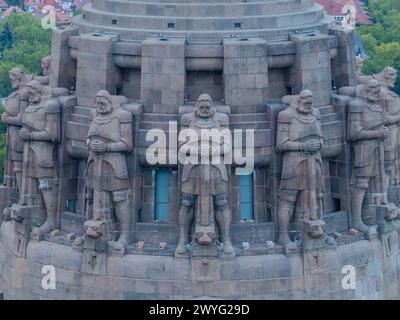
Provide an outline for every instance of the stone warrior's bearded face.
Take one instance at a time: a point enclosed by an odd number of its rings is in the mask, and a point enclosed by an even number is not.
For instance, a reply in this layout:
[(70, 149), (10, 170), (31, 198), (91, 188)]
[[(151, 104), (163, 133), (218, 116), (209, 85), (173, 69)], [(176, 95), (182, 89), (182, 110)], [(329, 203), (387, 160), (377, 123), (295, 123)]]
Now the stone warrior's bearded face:
[(395, 69), (391, 68), (387, 68), (387, 70), (385, 70), (384, 79), (386, 84), (388, 88), (394, 88), (397, 78), (397, 72)]
[(42, 72), (44, 76), (45, 74), (45, 76), (50, 74), (50, 58), (48, 57), (46, 57), (42, 59), (41, 64)]
[(28, 92), (28, 99), (31, 104), (36, 104), (40, 103), (41, 99), (41, 87), (40, 83), (34, 80), (29, 82), (28, 82), (27, 86)]
[(209, 95), (203, 94), (205, 95), (201, 95), (198, 100), (196, 110), (197, 115), (202, 118), (208, 118), (212, 116), (213, 112), (213, 103), (211, 98)]
[(370, 102), (376, 102), (380, 99), (381, 84), (379, 81), (375, 80), (369, 80), (367, 84), (367, 97)]
[(308, 90), (303, 90), (300, 94), (298, 100), (298, 106), (297, 108), (299, 112), (304, 114), (308, 114), (312, 113), (313, 109), (313, 99), (314, 97), (312, 92)]
[(111, 100), (111, 97), (106, 95), (107, 94), (98, 94), (96, 97), (95, 102), (96, 108), (98, 113), (103, 115), (111, 113), (113, 109), (113, 106), (110, 100)]
[(15, 68), (16, 69), (12, 69), (9, 73), (9, 76), (12, 88), (14, 89), (18, 89), (21, 85), (23, 77), (23, 73), (21, 69)]

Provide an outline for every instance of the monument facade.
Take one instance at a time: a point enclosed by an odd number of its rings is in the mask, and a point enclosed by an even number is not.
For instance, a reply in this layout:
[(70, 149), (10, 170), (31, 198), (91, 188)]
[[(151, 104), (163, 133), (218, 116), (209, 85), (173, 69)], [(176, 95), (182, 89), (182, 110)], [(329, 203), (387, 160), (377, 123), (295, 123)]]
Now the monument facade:
[[(51, 57), (42, 60), (43, 73), (39, 75), (26, 75), (20, 70), (11, 70), (10, 77), (15, 91), (7, 99), (6, 112), (2, 117), (9, 130), (4, 184), (0, 189), (0, 209), (4, 211), (0, 232), (0, 289), (6, 299), (194, 299), (379, 299), (399, 297), (398, 260), (399, 251), (398, 188), (398, 97), (392, 90), (396, 72), (390, 67), (378, 75), (362, 75), (360, 60), (355, 58), (352, 31), (334, 25), (321, 6), (311, 0), (239, 1), (128, 1), (92, 0), (70, 24), (53, 30)], [(54, 265), (57, 277), (56, 290), (44, 290), (41, 286), (41, 266)], [(349, 265), (355, 270), (355, 287), (342, 286)]]

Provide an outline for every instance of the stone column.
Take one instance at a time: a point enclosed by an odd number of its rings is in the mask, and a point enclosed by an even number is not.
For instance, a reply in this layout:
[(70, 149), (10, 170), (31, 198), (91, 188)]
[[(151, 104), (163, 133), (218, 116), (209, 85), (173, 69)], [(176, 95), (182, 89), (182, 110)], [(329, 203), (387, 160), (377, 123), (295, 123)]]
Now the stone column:
[(231, 107), (232, 113), (242, 113), (265, 112), (265, 104), (268, 98), (268, 69), (266, 51), (266, 41), (260, 38), (251, 38), (247, 39), (235, 38), (224, 39), (224, 71), (225, 99), (225, 103)]
[(184, 103), (185, 71), (185, 39), (163, 38), (150, 38), (143, 41), (142, 51), (141, 78), (141, 99), (144, 104), (144, 111), (150, 113), (177, 113), (178, 107)]
[(295, 63), (292, 69), (292, 77), (293, 93), (297, 94), (304, 89), (309, 89), (315, 94), (315, 104), (317, 107), (322, 106), (329, 105), (331, 100), (332, 91), (331, 74), (331, 70), (329, 36), (322, 34), (318, 34), (316, 35), (291, 35), (290, 40), (295, 42), (296, 48), (296, 54)]
[(330, 33), (336, 36), (338, 41), (337, 54), (336, 58), (333, 61), (334, 70), (333, 71), (334, 83), (337, 88), (340, 88), (346, 86), (357, 86), (357, 78), (355, 70), (356, 69), (355, 62), (354, 37), (353, 31), (349, 30), (341, 29), (330, 29)]
[(92, 33), (94, 34), (85, 34), (80, 36), (77, 59), (77, 69), (76, 92), (78, 105), (88, 107), (92, 107), (94, 103), (94, 98), (97, 92), (104, 89), (108, 91), (112, 94), (116, 94), (117, 87), (121, 84), (121, 77), (119, 69), (115, 66), (112, 51), (114, 43), (119, 40), (119, 36), (115, 35)]
[(51, 71), (50, 76), (50, 86), (55, 87), (64, 87), (66, 88), (75, 87), (76, 81), (76, 62), (70, 57), (68, 42), (70, 37), (78, 34), (78, 29), (68, 26), (64, 26), (53, 30), (52, 37)]

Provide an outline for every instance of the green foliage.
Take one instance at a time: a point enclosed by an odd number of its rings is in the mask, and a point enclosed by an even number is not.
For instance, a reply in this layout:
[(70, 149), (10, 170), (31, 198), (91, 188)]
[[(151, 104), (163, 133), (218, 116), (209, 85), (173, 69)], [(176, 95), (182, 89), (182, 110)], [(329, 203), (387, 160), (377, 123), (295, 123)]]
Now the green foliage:
[[(399, 70), (400, 70), (400, 0), (368, 0), (368, 6), (375, 21), (374, 25), (370, 26), (361, 26), (357, 28), (357, 32), (361, 35), (366, 52), (370, 55), (371, 59), (365, 61), (363, 73), (367, 74), (378, 73), (387, 66), (391, 66)], [(396, 88), (396, 92), (400, 94), (400, 76)]]
[(6, 1), (8, 5), (13, 6), (17, 6), (21, 8), (22, 10), (24, 3), (24, 1), (22, 0), (4, 0)]
[[(3, 180), (4, 164), (5, 160), (6, 146), (6, 125), (2, 123), (0, 123), (0, 171), (1, 169), (0, 176), (0, 181), (2, 184)], [(0, 114), (4, 112), (5, 110), (3, 105), (0, 105)]]
[[(41, 59), (50, 54), (51, 42), (51, 31), (42, 28), (40, 19), (29, 13), (20, 13), (18, 14), (12, 14), (8, 17), (0, 22), (0, 30), (5, 30), (7, 25), (11, 33), (12, 41), (11, 45), (7, 45), (10, 41), (10, 33), (5, 39), (5, 43), (3, 55), (0, 61), (0, 97), (7, 97), (12, 91), (8, 75), (9, 71), (14, 67), (19, 67), (29, 74), (37, 74), (41, 72)], [(0, 182), (3, 178), (3, 172), (5, 156), (6, 137), (4, 124), (0, 124)], [(4, 107), (0, 105), (0, 114), (4, 111)], [(17, 4), (17, 0), (12, 0)], [(11, 0), (7, 2), (11, 5)]]
[(81, 14), (82, 14), (82, 9), (76, 9), (75, 11), (74, 9), (73, 16), (77, 16)]
[(28, 73), (37, 74), (41, 72), (41, 59), (50, 54), (51, 42), (51, 31), (43, 29), (39, 18), (29, 13), (22, 13), (18, 14), (12, 14), (0, 23), (0, 28), (4, 28), (7, 23), (12, 34), (12, 47), (4, 50), (2, 59), (0, 61), (0, 96), (5, 97), (12, 91), (8, 78), (8, 71), (14, 67), (20, 67)]

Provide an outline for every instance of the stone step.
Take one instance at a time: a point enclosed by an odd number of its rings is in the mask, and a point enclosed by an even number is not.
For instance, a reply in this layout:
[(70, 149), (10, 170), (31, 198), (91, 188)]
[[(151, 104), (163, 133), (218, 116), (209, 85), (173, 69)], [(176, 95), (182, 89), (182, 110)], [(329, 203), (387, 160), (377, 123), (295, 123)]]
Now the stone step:
[(230, 122), (232, 123), (249, 122), (268, 122), (268, 118), (266, 113), (247, 113), (245, 114), (231, 114), (230, 118)]
[(89, 116), (90, 112), (94, 109), (90, 108), (78, 106), (75, 106), (73, 110), (73, 113), (76, 114), (87, 116)]
[(326, 105), (328, 106), (323, 106), (318, 108), (320, 112), (321, 115), (324, 115), (334, 113), (336, 112), (335, 107), (334, 105)]
[(242, 130), (251, 129), (255, 129), (253, 130), (262, 129), (269, 129), (269, 123), (265, 122), (239, 122), (237, 123), (231, 123), (231, 128), (234, 129), (244, 129)]
[(77, 123), (88, 124), (90, 123), (88, 116), (81, 115), (79, 114), (74, 114), (74, 113), (69, 115), (69, 121)]
[[(97, 32), (100, 28), (103, 32), (112, 33), (119, 33), (122, 40), (127, 39), (143, 40), (151, 36), (153, 37), (162, 34), (168, 37), (179, 37), (186, 38), (189, 43), (193, 41), (195, 42), (220, 43), (221, 39), (232, 35), (233, 34), (237, 37), (247, 37), (256, 34), (268, 41), (287, 41), (288, 34), (295, 33), (311, 33), (319, 32), (324, 33), (328, 32), (328, 26), (331, 22), (331, 18), (325, 16), (314, 23), (288, 26), (284, 24), (280, 28), (263, 27), (255, 29), (232, 29), (232, 27), (221, 30), (185, 30), (167, 29), (165, 26), (159, 29), (143, 28), (140, 27), (134, 28), (127, 26), (113, 25), (107, 21), (107, 23), (102, 23), (101, 20), (90, 22), (83, 18), (83, 15), (72, 17), (72, 24), (78, 27), (82, 33)], [(277, 33), (277, 28), (280, 31)]]
[(258, 15), (262, 14), (269, 15), (286, 13), (290, 11), (299, 11), (305, 9), (311, 5), (312, 0), (293, 0), (245, 1), (222, 1), (224, 2), (216, 1), (209, 2), (203, 1), (194, 3), (189, 1), (181, 2), (173, 2), (167, 3), (152, 1), (145, 2), (141, 1), (109, 0), (97, 0), (92, 3), (94, 9), (114, 13), (121, 13), (125, 14), (128, 12), (146, 16), (185, 17), (199, 17), (203, 16), (212, 17), (222, 17), (226, 16), (237, 17), (242, 17), (248, 15)]
[(143, 113), (142, 116), (142, 122), (160, 122), (177, 121), (178, 117), (176, 114), (167, 114), (153, 113), (155, 114), (149, 113)]
[(316, 5), (303, 11), (295, 11), (290, 13), (278, 15), (273, 14), (269, 15), (264, 14), (250, 15), (239, 17), (229, 16), (221, 17), (197, 16), (193, 17), (177, 16), (151, 16), (123, 13), (116, 13), (98, 10), (94, 8), (90, 3), (84, 7), (83, 11), (84, 21), (88, 23), (99, 24), (103, 27), (112, 26), (116, 26), (124, 28), (133, 28), (155, 30), (185, 30), (189, 31), (204, 30), (233, 30), (237, 29), (248, 30), (264, 28), (279, 28), (284, 26), (299, 25), (303, 25), (315, 23), (322, 19), (324, 12), (321, 6)]
[(334, 114), (321, 115), (321, 121), (325, 123), (336, 121), (337, 121), (341, 120), (341, 116), (340, 114), (332, 113)]

